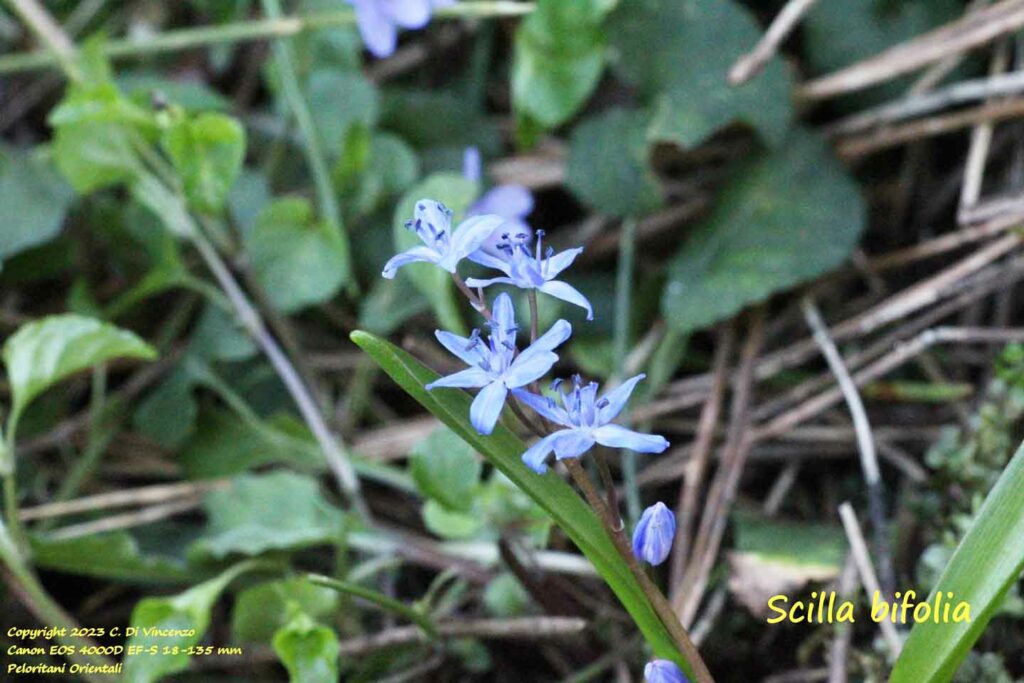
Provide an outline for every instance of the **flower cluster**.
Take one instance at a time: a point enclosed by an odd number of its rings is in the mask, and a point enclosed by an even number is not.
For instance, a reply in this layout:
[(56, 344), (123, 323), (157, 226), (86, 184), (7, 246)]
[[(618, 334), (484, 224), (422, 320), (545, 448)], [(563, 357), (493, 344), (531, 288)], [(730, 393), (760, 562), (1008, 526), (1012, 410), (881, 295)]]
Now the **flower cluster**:
[[(568, 340), (573, 330), (567, 321), (559, 320), (520, 351), (516, 318), (511, 296), (504, 292), (495, 297), (491, 311), (483, 304), (483, 288), (501, 284), (541, 292), (584, 308), (590, 321), (594, 311), (589, 301), (574, 287), (556, 278), (571, 265), (583, 248), (568, 249), (559, 253), (542, 245), (543, 231), (532, 231), (524, 220), (532, 208), (532, 198), (524, 188), (504, 185), (489, 192), (470, 209), (470, 217), (452, 231), (452, 212), (439, 202), (425, 198), (416, 203), (413, 219), (405, 224), (425, 243), (389, 259), (382, 276), (392, 279), (401, 267), (412, 262), (430, 262), (457, 276), (457, 265), (464, 259), (499, 271), (503, 275), (487, 279), (469, 278), (464, 284), (480, 292), (476, 307), (487, 317), (486, 334), (476, 328), (468, 338), (438, 329), (437, 341), (469, 367), (428, 384), (427, 390), (443, 387), (480, 389), (471, 406), (470, 421), (480, 434), (491, 434), (508, 399), (526, 406), (556, 428), (542, 437), (522, 455), (523, 462), (537, 473), (545, 473), (549, 454), (553, 453), (556, 459), (579, 458), (596, 444), (644, 453), (660, 453), (670, 445), (662, 436), (637, 432), (612, 422), (621, 413), (643, 374), (631, 378), (599, 397), (597, 382), (585, 383), (578, 374), (569, 381), (553, 381), (550, 395), (540, 394), (536, 384), (559, 360), (554, 350)], [(465, 175), (479, 179), (479, 155), (472, 149), (466, 153)], [(649, 545), (662, 553), (664, 535), (660, 526), (648, 533)]]

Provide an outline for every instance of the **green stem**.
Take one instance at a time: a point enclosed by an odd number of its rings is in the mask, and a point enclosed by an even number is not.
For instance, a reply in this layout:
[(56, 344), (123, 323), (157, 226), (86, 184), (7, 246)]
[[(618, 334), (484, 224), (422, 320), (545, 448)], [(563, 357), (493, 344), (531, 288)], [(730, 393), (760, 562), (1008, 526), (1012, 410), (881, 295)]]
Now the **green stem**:
[(434, 639), (438, 638), (438, 632), (429, 617), (402, 602), (360, 585), (353, 583), (317, 574), (307, 574), (306, 578), (312, 583), (335, 589), (339, 591), (362, 599), (405, 618), (419, 626), (429, 638)]
[(27, 549), (27, 540), (19, 517), (16, 478), (16, 461), (15, 438), (20, 416), (20, 409), (15, 408), (9, 416), (6, 431), (6, 435), (3, 448), (6, 460), (3, 475), (4, 516), (10, 537), (17, 548)]
[[(293, 50), (289, 41), (282, 39), (274, 43), (274, 59), (280, 74), (283, 94), (303, 138), (305, 155), (315, 186), (321, 215), (328, 224), (333, 235), (338, 241), (344, 255), (346, 272), (350, 274), (349, 281), (353, 288), (356, 282), (353, 277), (349, 239), (343, 224), (341, 214), (317, 130), (299, 83)], [(280, 0), (262, 0), (263, 11), (273, 20), (283, 20)]]
[[(103, 55), (112, 60), (186, 50), (214, 45), (293, 36), (303, 32), (355, 24), (354, 14), (349, 8), (336, 11), (317, 13), (304, 16), (236, 22), (222, 25), (175, 30), (141, 40), (126, 39), (112, 40), (102, 46)], [(508, 1), (481, 2), (461, 2), (435, 11), (434, 18), (442, 20), (465, 18), (512, 17), (527, 15), (534, 10), (534, 4)], [(60, 65), (58, 58), (51, 49), (0, 56), (0, 75), (55, 67)]]
[[(615, 367), (622, 373), (628, 349), (630, 314), (634, 273), (636, 219), (628, 216), (622, 223), (620, 238), (616, 284), (616, 296), (613, 343)], [(634, 523), (640, 516), (640, 499), (637, 481), (637, 464), (635, 452), (623, 449), (622, 454), (622, 471), (628, 519)]]

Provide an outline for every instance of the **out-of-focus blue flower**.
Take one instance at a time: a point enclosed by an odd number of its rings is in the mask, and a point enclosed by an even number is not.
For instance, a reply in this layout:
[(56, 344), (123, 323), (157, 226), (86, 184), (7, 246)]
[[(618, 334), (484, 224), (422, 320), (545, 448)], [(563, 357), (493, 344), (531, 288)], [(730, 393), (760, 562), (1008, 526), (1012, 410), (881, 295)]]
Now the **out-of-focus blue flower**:
[[(500, 257), (502, 253), (499, 246), (505, 233), (532, 236), (532, 229), (524, 219), (534, 210), (534, 199), (532, 193), (523, 185), (508, 184), (496, 186), (485, 193), (467, 209), (467, 216), (494, 214), (505, 218), (506, 222), (494, 231), (481, 247), (481, 251), (492, 256)], [(482, 164), (479, 150), (475, 147), (468, 147), (464, 152), (463, 169), (463, 176), (475, 182), (480, 182), (482, 178)]]
[(429, 22), (431, 10), (454, 4), (455, 0), (347, 0), (354, 8), (358, 28), (364, 43), (371, 53), (379, 58), (389, 56), (394, 53), (397, 41), (397, 28), (414, 29), (422, 28)]
[(472, 367), (439, 379), (427, 385), (426, 389), (431, 390), (438, 387), (482, 388), (470, 406), (470, 422), (482, 434), (490, 434), (495, 426), (509, 391), (527, 385), (545, 375), (559, 358), (552, 350), (568, 339), (571, 333), (571, 326), (566, 320), (559, 320), (543, 335), (521, 352), (517, 354), (516, 341), (516, 326), (512, 301), (508, 294), (504, 293), (495, 298), (489, 336), (485, 342), (477, 329), (468, 339), (439, 329), (435, 336), (444, 347)]
[(639, 559), (653, 565), (658, 565), (665, 561), (669, 555), (676, 531), (676, 524), (675, 515), (662, 502), (658, 502), (645, 509), (633, 533), (632, 542), (633, 553)]
[(535, 246), (531, 249), (529, 233), (503, 233), (498, 248), (502, 253), (500, 258), (479, 250), (469, 256), (472, 261), (502, 271), (506, 276), (487, 279), (468, 278), (466, 283), (471, 287), (485, 287), (495, 284), (506, 284), (525, 289), (535, 289), (583, 308), (587, 311), (587, 320), (593, 320), (593, 309), (590, 303), (580, 292), (570, 285), (555, 278), (568, 267), (583, 249), (578, 247), (555, 254), (551, 247), (544, 251), (542, 245), (543, 231), (537, 230)]
[(668, 660), (657, 659), (650, 662), (645, 666), (644, 675), (646, 683), (689, 683), (689, 680), (676, 664)]
[(670, 445), (663, 436), (641, 433), (610, 423), (625, 406), (636, 385), (646, 375), (640, 374), (628, 380), (597, 400), (598, 385), (595, 381), (584, 386), (578, 375), (573, 378), (573, 388), (567, 392), (559, 391), (560, 380), (556, 380), (551, 387), (560, 394), (561, 406), (553, 399), (518, 389), (514, 391), (516, 397), (545, 418), (566, 428), (544, 437), (526, 451), (522, 457), (525, 464), (535, 471), (542, 474), (547, 471), (546, 458), (553, 450), (558, 460), (579, 457), (596, 443), (613, 448), (624, 448), (643, 453), (660, 453)]
[(425, 262), (434, 263), (450, 273), (455, 273), (459, 262), (477, 249), (503, 221), (502, 217), (491, 215), (477, 216), (464, 221), (453, 233), (451, 229), (451, 211), (442, 203), (427, 199), (421, 199), (416, 203), (414, 219), (406, 222), (405, 226), (416, 233), (426, 245), (414, 247), (391, 258), (385, 266), (382, 273), (383, 277), (390, 279), (394, 278), (399, 268), (412, 262)]

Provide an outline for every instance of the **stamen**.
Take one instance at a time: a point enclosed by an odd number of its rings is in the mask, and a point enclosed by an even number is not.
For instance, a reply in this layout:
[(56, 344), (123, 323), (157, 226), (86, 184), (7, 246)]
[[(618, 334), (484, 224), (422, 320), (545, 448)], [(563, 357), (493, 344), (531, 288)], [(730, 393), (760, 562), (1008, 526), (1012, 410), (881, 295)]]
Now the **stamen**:
[(558, 391), (560, 385), (564, 382), (564, 378), (555, 378), (551, 383), (550, 387), (552, 391)]
[(602, 398), (595, 404), (597, 409), (602, 409), (608, 406), (611, 402), (606, 398)]

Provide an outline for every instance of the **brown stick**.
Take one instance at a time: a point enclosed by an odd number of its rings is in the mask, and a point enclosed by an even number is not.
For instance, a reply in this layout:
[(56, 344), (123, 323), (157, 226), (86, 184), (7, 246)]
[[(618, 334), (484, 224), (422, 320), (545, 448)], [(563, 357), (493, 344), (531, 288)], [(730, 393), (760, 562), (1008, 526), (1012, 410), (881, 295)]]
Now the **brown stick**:
[(729, 72), (728, 77), (729, 83), (734, 86), (743, 84), (759, 73), (767, 63), (777, 52), (780, 45), (792, 31), (801, 19), (817, 0), (789, 0), (773, 21), (761, 39), (752, 51), (742, 57), (734, 63)]
[(797, 98), (807, 101), (819, 100), (862, 89), (918, 69), (932, 63), (985, 44), (1003, 35), (1014, 32), (1024, 25), (1024, 3), (1020, 0), (1004, 0), (985, 9), (967, 15), (955, 21), (884, 51), (873, 57), (804, 84), (797, 91)]

